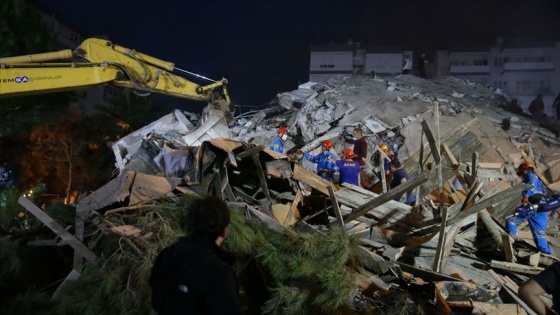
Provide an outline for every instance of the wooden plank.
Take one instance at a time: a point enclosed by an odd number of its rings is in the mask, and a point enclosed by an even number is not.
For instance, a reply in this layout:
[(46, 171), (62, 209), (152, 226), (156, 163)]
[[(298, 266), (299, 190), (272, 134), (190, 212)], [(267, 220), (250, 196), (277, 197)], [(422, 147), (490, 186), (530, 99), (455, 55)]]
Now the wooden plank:
[(394, 199), (395, 197), (413, 189), (415, 187), (421, 184), (427, 180), (426, 174), (420, 174), (403, 184), (402, 184), (386, 193), (382, 194), (378, 197), (372, 200), (353, 210), (353, 212), (345, 216), (344, 219), (346, 221), (350, 221), (355, 219), (365, 214), (376, 207)]
[(474, 203), (474, 201), (477, 196), (477, 195), (482, 188), (483, 187), (483, 183), (476, 181), (469, 191), (462, 205), (461, 210), (462, 211), (465, 209), (470, 208)]
[(121, 226), (116, 226), (109, 228), (105, 229), (108, 231), (122, 237), (137, 236), (143, 231), (139, 228), (135, 226), (131, 225), (119, 225)]
[(487, 210), (483, 209), (478, 213), (479, 217), (490, 233), (492, 237), (496, 243), (498, 248), (502, 248), (503, 244), (502, 239), (502, 231), (503, 231), (493, 220), (491, 216)]
[(489, 169), (496, 169), (500, 170), (504, 167), (503, 163), (482, 162), (481, 162), (478, 163), (478, 164), (480, 168)]
[(258, 145), (260, 146), (253, 147), (246, 150), (235, 155), (235, 159), (238, 161), (240, 161), (245, 158), (249, 156), (251, 156), (260, 152), (264, 150), (265, 146), (263, 145)]
[[(138, 248), (134, 242), (129, 238), (125, 236), (121, 236), (121, 239), (125, 241), (133, 250), (141, 256), (146, 257), (146, 255)], [(107, 226), (106, 229), (106, 230), (110, 231), (111, 228), (115, 228), (116, 226), (111, 222), (103, 218), (99, 213), (95, 212), (99, 217), (102, 223), (103, 223)]]
[(240, 197), (247, 203), (254, 205), (262, 205), (262, 202), (259, 201), (243, 191), (243, 190), (238, 187), (233, 187), (234, 193), (236, 195)]
[(445, 143), (441, 145), (441, 150), (442, 150), (452, 169), (457, 169), (459, 166), (459, 162), (458, 162), (446, 143)]
[(256, 168), (256, 172), (263, 192), (268, 201), (272, 204), (272, 200), (269, 192), (268, 187), (266, 180), (260, 160), (259, 156), (257, 155), (252, 155), (252, 157), (254, 164)]
[(538, 253), (532, 254), (529, 258), (529, 265), (533, 267), (537, 267), (539, 265), (540, 259), (540, 252), (536, 252)]
[(432, 270), (436, 272), (441, 272), (442, 267), (443, 249), (446, 237), (446, 233), (445, 231), (447, 223), (448, 218), (448, 214), (447, 207), (442, 207), (440, 227), (438, 242), (436, 253), (433, 264)]
[(247, 210), (250, 211), (251, 215), (254, 215), (257, 219), (265, 224), (270, 228), (273, 230), (278, 231), (282, 231), (285, 229), (284, 228), (280, 223), (270, 216), (263, 213), (257, 209), (249, 205), (247, 205)]
[(500, 193), (479, 202), (475, 204), (470, 208), (463, 211), (449, 221), (449, 225), (453, 224), (469, 216), (482, 210), (492, 206), (500, 203), (505, 200), (519, 196), (523, 190), (527, 189), (530, 186), (526, 184), (521, 184), (512, 187)]
[(228, 159), (229, 163), (235, 167), (238, 167), (238, 165), (234, 154), (232, 153), (234, 152), (228, 152)]
[(545, 268), (527, 266), (525, 265), (515, 263), (492, 260), (491, 261), (491, 267), (504, 270), (520, 273), (524, 274), (528, 274), (535, 275), (543, 271), (544, 269)]
[(423, 130), (426, 137), (428, 141), (435, 164), (439, 164), (441, 162), (441, 158), (436, 143), (435, 139), (430, 129), (426, 120), (423, 120), (421, 124)]
[(380, 175), (382, 186), (382, 191), (383, 193), (387, 192), (387, 183), (385, 165), (384, 167), (385, 160), (390, 160), (383, 150), (381, 150), (379, 146), (376, 146), (376, 148), (379, 153), (380, 159), (381, 159), (380, 164), (381, 170)]
[(477, 178), (478, 166), (479, 156), (477, 152), (473, 152), (472, 155), (471, 175), (471, 181), (474, 182), (475, 182)]
[(329, 186), (333, 187), (333, 189), (338, 190), (334, 184), (322, 178), (316, 174), (307, 170), (303, 167), (297, 164), (294, 164), (293, 177), (296, 180), (306, 184), (319, 191), (326, 195), (329, 195), (329, 192), (327, 188)]
[(503, 250), (504, 250), (506, 262), (516, 263), (517, 261), (513, 248), (510, 236), (509, 235), (504, 233), (502, 236)]
[[(555, 257), (555, 256), (544, 254), (540, 252), (539, 253), (539, 265), (548, 266), (560, 261), (560, 259)], [(523, 258), (530, 259), (530, 258), (534, 253), (534, 251), (522, 249), (519, 249), (517, 253), (517, 257), (522, 259)]]
[(265, 164), (266, 174), (276, 178), (285, 179), (290, 178), (292, 175), (292, 171), (289, 163), (283, 160), (271, 160), (273, 161), (269, 161), (265, 162)]
[[(84, 226), (84, 220), (81, 216), (77, 215), (76, 214), (75, 223), (75, 234), (74, 236), (81, 242), (83, 242)], [(81, 271), (83, 259), (82, 255), (80, 255), (78, 251), (74, 251), (73, 260), (73, 268), (78, 271)]]
[(56, 234), (65, 241), (76, 251), (82, 256), (89, 261), (92, 262), (96, 260), (96, 254), (88, 248), (80, 241), (73, 235), (67, 231), (58, 223), (42, 210), (26, 198), (24, 197), (20, 197), (17, 202), (21, 205), (36, 217), (40, 221), (44, 224)]
[(298, 190), (290, 208), (289, 212), (284, 222), (283, 223), (284, 226), (286, 226), (286, 222), (291, 222), (293, 215), (297, 209), (297, 207), (301, 200), (303, 196), (302, 192), (298, 188)]
[(452, 184), (451, 179), (449, 179), (448, 181), (447, 179), (447, 184), (448, 184), (451, 190), (451, 191), (454, 195), (453, 201), (454, 200), (455, 202), (453, 203), (457, 203), (460, 202), (463, 198), (462, 199), (462, 195), (459, 194), (453, 185), (453, 182)]
[(341, 214), (337, 199), (335, 195), (334, 189), (330, 186), (326, 187), (328, 188), (329, 194), (333, 208), (334, 214), (335, 212), (336, 220), (337, 222), (340, 227), (344, 228), (344, 221)]

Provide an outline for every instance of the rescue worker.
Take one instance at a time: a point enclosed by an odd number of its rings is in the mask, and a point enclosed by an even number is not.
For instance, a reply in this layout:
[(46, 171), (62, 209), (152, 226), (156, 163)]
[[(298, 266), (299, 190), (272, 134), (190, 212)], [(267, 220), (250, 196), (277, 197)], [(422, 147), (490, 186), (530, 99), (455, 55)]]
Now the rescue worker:
[(355, 128), (352, 133), (353, 139), (346, 139), (342, 133), (340, 139), (344, 139), (345, 143), (353, 144), (354, 160), (358, 162), (362, 166), (366, 165), (365, 161), (367, 157), (367, 142), (364, 136), (363, 137), (363, 132), (361, 128)]
[(349, 148), (345, 148), (342, 153), (342, 159), (335, 162), (340, 174), (340, 184), (347, 183), (359, 186), (359, 175), (362, 168), (358, 161), (354, 160), (354, 151)]
[(390, 150), (387, 144), (383, 144), (378, 148), (388, 157), (383, 159), (384, 170), (386, 175), (390, 175), (391, 174), (390, 170), (391, 166), (391, 161), (392, 161), (397, 159), (395, 154)]
[(547, 227), (549, 212), (538, 212), (535, 208), (534, 210), (527, 206), (538, 204), (545, 196), (546, 192), (546, 185), (540, 180), (535, 172), (532, 163), (525, 162), (520, 164), (517, 170), (517, 175), (523, 178), (523, 183), (529, 184), (532, 186), (523, 192), (522, 204), (528, 207), (521, 207), (517, 209), (526, 209), (529, 211), (517, 211), (515, 216), (507, 218), (507, 224), (506, 228), (511, 235), (516, 239), (517, 225), (526, 220), (527, 220), (535, 242), (540, 251), (546, 254), (551, 254), (545, 232)]
[(273, 140), (270, 146), (270, 150), (283, 154), (284, 154), (284, 144), (287, 139), (288, 139), (288, 135), (289, 133), (287, 128), (282, 126), (277, 129), (277, 139)]
[(314, 156), (300, 149), (296, 150), (299, 154), (303, 154), (305, 158), (313, 163), (316, 163), (317, 165), (316, 173), (323, 178), (328, 180), (332, 182), (334, 172), (338, 170), (335, 164), (336, 156), (330, 151), (333, 146), (332, 142), (328, 140), (324, 140), (321, 144), (322, 152)]
[[(395, 159), (390, 162), (390, 172), (393, 174), (392, 179), (390, 184), (390, 188), (393, 189), (397, 187), (402, 184), (406, 183), (410, 178), (409, 174), (403, 169), (399, 159)], [(413, 206), (415, 202), (415, 197), (413, 193), (409, 192), (406, 199), (404, 203), (408, 205)], [(403, 195), (399, 195), (394, 198), (395, 201), (400, 201)]]

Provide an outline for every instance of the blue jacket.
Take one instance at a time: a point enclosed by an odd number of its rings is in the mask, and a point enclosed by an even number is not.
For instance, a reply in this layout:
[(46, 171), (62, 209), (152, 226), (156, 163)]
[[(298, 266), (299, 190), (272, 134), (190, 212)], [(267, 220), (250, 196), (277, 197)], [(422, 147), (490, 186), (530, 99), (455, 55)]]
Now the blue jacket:
[(362, 167), (361, 166), (358, 161), (353, 161), (339, 160), (335, 163), (340, 171), (340, 184), (349, 183), (354, 185), (359, 186), (359, 174)]
[(383, 159), (384, 166), (384, 170), (387, 171), (391, 170), (390, 169), (391, 161), (395, 160), (396, 159), (396, 155), (392, 152), (390, 151), (387, 155), (388, 159)]
[(334, 162), (329, 158), (336, 159), (335, 155), (329, 151), (326, 154), (322, 152), (315, 156), (311, 155), (307, 152), (304, 153), (304, 157), (308, 160), (312, 162), (317, 164), (317, 171), (316, 169), (317, 174), (326, 179), (332, 182), (332, 176), (334, 172), (338, 170), (338, 169)]
[(284, 154), (284, 145), (283, 141), (279, 138), (275, 138), (277, 139), (273, 140), (270, 146), (270, 150), (275, 151), (279, 153)]
[[(404, 178), (408, 181), (410, 177), (408, 173), (404, 170), (402, 169), (398, 169), (394, 172), (392, 180), (390, 184), (391, 189), (395, 188), (401, 184), (401, 180)], [(408, 205), (410, 205), (415, 202), (415, 195), (411, 192), (409, 193), (408, 193), (407, 197), (404, 203)], [(402, 197), (402, 195), (398, 196), (397, 195), (394, 199), (394, 200), (399, 202)]]
[(523, 179), (523, 183), (530, 184), (532, 185), (532, 187), (522, 192), (523, 197), (530, 197), (536, 194), (539, 194), (546, 195), (546, 187), (543, 182), (539, 179), (536, 173), (532, 172), (528, 172), (524, 175)]

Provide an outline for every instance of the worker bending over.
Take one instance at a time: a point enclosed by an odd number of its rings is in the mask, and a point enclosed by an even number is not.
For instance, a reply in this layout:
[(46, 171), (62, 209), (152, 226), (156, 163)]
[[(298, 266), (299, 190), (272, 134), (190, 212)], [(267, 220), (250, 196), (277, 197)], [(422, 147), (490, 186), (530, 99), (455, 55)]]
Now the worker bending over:
[(317, 155), (312, 155), (300, 149), (296, 150), (299, 154), (303, 154), (306, 159), (313, 163), (316, 163), (317, 165), (316, 173), (323, 178), (328, 180), (332, 182), (334, 172), (338, 170), (335, 164), (336, 156), (330, 151), (333, 146), (332, 142), (328, 140), (324, 140), (321, 144), (322, 151)]
[(342, 153), (342, 159), (335, 162), (340, 174), (340, 186), (344, 183), (348, 183), (354, 185), (359, 186), (359, 175), (362, 168), (358, 162), (358, 161), (354, 160), (354, 151), (349, 148), (345, 148)]
[[(395, 159), (390, 162), (390, 172), (393, 174), (392, 179), (390, 184), (390, 188), (393, 189), (397, 187), (402, 184), (406, 183), (410, 178), (409, 174), (403, 169), (399, 159)], [(408, 205), (413, 206), (415, 202), (415, 196), (412, 192), (408, 192), (406, 200), (403, 202)], [(400, 201), (403, 195), (399, 195), (394, 198), (395, 201)]]

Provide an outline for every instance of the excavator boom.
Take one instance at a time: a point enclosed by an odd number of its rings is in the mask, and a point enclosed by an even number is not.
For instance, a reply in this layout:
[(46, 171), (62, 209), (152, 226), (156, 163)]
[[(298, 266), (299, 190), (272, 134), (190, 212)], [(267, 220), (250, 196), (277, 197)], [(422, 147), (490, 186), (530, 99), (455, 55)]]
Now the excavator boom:
[[(172, 73), (175, 68), (174, 63), (166, 61), (114, 44), (108, 40), (93, 38), (86, 39), (75, 51), (69, 50), (4, 58), (0, 58), (0, 97), (63, 91), (95, 86), (103, 84), (111, 84), (140, 91), (151, 92), (200, 101), (209, 101), (217, 104), (220, 109), (227, 111), (231, 108), (226, 79), (222, 79), (205, 86), (197, 84), (183, 77)], [(61, 60), (69, 60), (76, 56), (85, 62), (70, 62), (60, 63)]]

